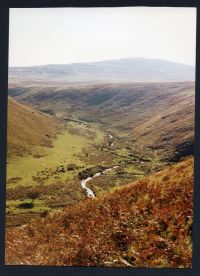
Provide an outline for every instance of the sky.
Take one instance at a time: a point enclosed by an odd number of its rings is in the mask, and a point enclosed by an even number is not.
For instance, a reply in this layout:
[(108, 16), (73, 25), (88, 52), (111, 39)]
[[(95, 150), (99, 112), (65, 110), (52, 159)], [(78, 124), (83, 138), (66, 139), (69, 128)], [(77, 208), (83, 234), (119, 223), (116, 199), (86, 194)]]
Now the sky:
[(112, 59), (134, 57), (157, 58), (182, 63), (193, 65), (195, 64), (196, 40), (196, 8), (124, 7), (122, 8), (14, 8), (10, 9), (9, 44), (9, 66), (29, 66), (49, 64), (67, 64), (71, 63), (99, 61)]

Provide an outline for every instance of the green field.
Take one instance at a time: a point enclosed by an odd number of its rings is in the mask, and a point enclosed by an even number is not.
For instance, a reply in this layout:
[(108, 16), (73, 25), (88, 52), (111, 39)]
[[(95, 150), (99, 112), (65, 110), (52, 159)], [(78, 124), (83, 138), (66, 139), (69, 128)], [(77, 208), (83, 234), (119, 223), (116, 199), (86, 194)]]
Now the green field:
[[(56, 171), (57, 168), (62, 165), (66, 166), (71, 163), (74, 163), (79, 166), (84, 166), (84, 164), (81, 160), (80, 156), (83, 149), (89, 147), (93, 144), (101, 141), (103, 136), (98, 129), (96, 137), (97, 138), (92, 141), (86, 137), (81, 134), (79, 135), (75, 134), (71, 134), (66, 130), (61, 134), (59, 134), (53, 143), (53, 148), (37, 147), (35, 149), (35, 156), (42, 156), (38, 158), (31, 155), (28, 155), (24, 157), (19, 157), (13, 160), (9, 161), (7, 168), (7, 189), (19, 186), (28, 186), (37, 185), (38, 181), (33, 179), (38, 175), (46, 170), (50, 171)], [(68, 171), (65, 173), (59, 174), (59, 179), (63, 180), (66, 178), (71, 178), (74, 173)], [(53, 177), (47, 174), (47, 178), (43, 180), (45, 184), (50, 184), (56, 175), (54, 173)], [(85, 129), (82, 125), (81, 129), (86, 131), (86, 126)], [(18, 177), (22, 178), (17, 181)]]
[[(156, 166), (160, 166), (159, 161), (155, 155), (132, 145), (131, 141), (122, 139), (118, 136), (113, 137), (111, 142), (109, 135), (109, 128), (106, 133), (96, 124), (90, 124), (79, 121), (67, 121), (63, 132), (56, 137), (53, 141), (53, 147), (35, 147), (32, 155), (27, 155), (8, 160), (7, 171), (7, 217), (8, 225), (13, 225), (23, 223), (33, 215), (40, 214), (46, 211), (52, 210), (75, 204), (86, 198), (85, 191), (81, 188), (78, 173), (88, 168), (94, 168), (100, 165), (110, 168), (118, 164), (119, 168), (92, 180), (87, 186), (91, 188), (98, 197), (106, 192), (131, 182), (153, 172), (156, 168)], [(39, 193), (33, 201), (32, 201), (31, 196), (35, 191)], [(19, 207), (24, 206), (32, 202), (33, 204), (28, 207)], [(68, 165), (73, 165), (73, 169), (68, 169)], [(114, 146), (111, 146), (112, 141), (115, 141)], [(148, 162), (141, 162), (142, 158)]]
[[(40, 213), (46, 210), (52, 210), (51, 206), (62, 204), (62, 201), (68, 204), (74, 201), (82, 199), (85, 197), (77, 180), (74, 180), (80, 170), (90, 165), (84, 162), (82, 158), (84, 155), (83, 150), (89, 148), (90, 150), (93, 146), (103, 142), (104, 135), (101, 131), (94, 127), (91, 133), (90, 128), (86, 125), (82, 125), (73, 122), (66, 126), (66, 128), (62, 133), (57, 135), (57, 137), (53, 142), (53, 148), (43, 147), (35, 147), (34, 152), (34, 156), (28, 155), (9, 160), (7, 166), (7, 212), (12, 218), (12, 214), (33, 213)], [(25, 209), (19, 207), (20, 204), (30, 202), (32, 202), (27, 193), (35, 189), (42, 189), (42, 193), (40, 193), (39, 198), (35, 199), (33, 207)], [(68, 164), (74, 164), (78, 167), (73, 170), (67, 170)], [(60, 189), (64, 190), (65, 197), (58, 195)], [(57, 202), (55, 204), (51, 203), (55, 201)], [(73, 185), (76, 185), (75, 189)]]

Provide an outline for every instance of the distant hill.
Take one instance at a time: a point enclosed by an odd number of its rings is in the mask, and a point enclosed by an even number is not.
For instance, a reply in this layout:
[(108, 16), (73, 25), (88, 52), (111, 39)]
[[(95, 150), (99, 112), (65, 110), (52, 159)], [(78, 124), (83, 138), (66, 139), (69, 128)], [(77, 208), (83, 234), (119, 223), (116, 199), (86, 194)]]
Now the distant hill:
[(121, 82), (141, 82), (148, 81), (152, 82), (167, 81), (194, 81), (195, 77), (195, 69), (193, 66), (167, 61), (158, 59), (136, 58), (124, 58), (126, 59), (107, 60), (107, 61), (83, 63), (78, 63), (58, 65), (49, 65), (25, 67), (13, 67), (9, 68), (9, 82), (28, 82), (32, 81), (41, 82), (41, 81), (54, 82), (63, 81), (67, 83), (82, 82), (106, 81)]
[(21, 104), (17, 102), (10, 97), (8, 100), (8, 158), (12, 158), (17, 156), (21, 156), (27, 153), (32, 153), (33, 146), (45, 146), (52, 147), (51, 140), (55, 136), (59, 129), (59, 124), (53, 119), (48, 115), (46, 115), (41, 112), (37, 111), (34, 109)]
[(193, 187), (193, 159), (189, 158), (164, 170), (107, 194), (97, 199), (84, 201), (78, 205), (50, 214), (45, 218), (40, 218), (33, 220), (28, 224), (21, 227), (7, 229), (6, 242), (6, 265), (12, 265), (17, 264), (28, 265), (94, 266), (105, 266), (124, 267), (128, 266), (139, 267), (154, 267), (189, 268), (192, 264), (192, 209)]

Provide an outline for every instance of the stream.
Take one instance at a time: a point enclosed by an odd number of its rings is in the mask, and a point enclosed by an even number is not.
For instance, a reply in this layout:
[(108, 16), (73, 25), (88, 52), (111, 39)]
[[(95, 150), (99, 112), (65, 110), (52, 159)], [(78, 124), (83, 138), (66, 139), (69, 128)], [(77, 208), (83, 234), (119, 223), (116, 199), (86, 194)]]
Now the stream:
[(94, 175), (94, 176), (86, 178), (86, 179), (81, 180), (81, 184), (80, 182), (82, 188), (86, 190), (87, 196), (90, 198), (95, 198), (95, 194), (94, 193), (91, 189), (86, 186), (87, 182), (88, 182), (94, 178), (97, 177), (101, 176), (103, 174), (119, 167), (120, 166), (113, 166), (113, 167), (105, 169), (103, 172), (98, 172), (95, 174)]
[[(91, 198), (95, 198), (95, 194), (94, 193), (91, 189), (86, 186), (87, 182), (88, 182), (94, 178), (97, 177), (101, 176), (103, 174), (119, 167), (119, 166), (116, 165), (110, 168), (108, 168), (101, 172), (98, 172), (91, 177), (87, 177), (86, 179), (82, 179), (80, 185), (81, 183), (81, 187), (86, 190), (87, 196), (87, 197)], [(109, 136), (108, 134), (109, 139), (113, 139), (114, 138), (113, 136), (109, 134)], [(110, 146), (111, 147), (113, 147), (114, 141), (113, 141)]]

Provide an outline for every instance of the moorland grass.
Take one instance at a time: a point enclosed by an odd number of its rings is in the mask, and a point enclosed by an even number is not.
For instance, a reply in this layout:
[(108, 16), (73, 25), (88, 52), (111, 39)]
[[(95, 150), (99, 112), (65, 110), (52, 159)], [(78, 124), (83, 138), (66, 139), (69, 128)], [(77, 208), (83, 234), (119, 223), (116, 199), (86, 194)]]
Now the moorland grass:
[(70, 208), (66, 208), (56, 213), (51, 213), (45, 218), (36, 219), (22, 229), (16, 228), (7, 229), (6, 242), (6, 264), (54, 265), (71, 266), (110, 266), (121, 267), (125, 266), (140, 267), (157, 267), (190, 268), (192, 259), (192, 208), (193, 186), (193, 158), (189, 158), (151, 176), (117, 189), (95, 200), (90, 199)]
[[(41, 152), (44, 156), (40, 158), (35, 158), (31, 155), (27, 155), (23, 157), (19, 157), (9, 161), (7, 168), (7, 180), (21, 176), (19, 177), (23, 178), (18, 181), (19, 182), (12, 184), (11, 180), (7, 186), (8, 188), (13, 187), (24, 185), (35, 185), (38, 183), (31, 178), (36, 175), (43, 170), (47, 169), (54, 170), (60, 165), (67, 165), (70, 163), (75, 163), (82, 167), (83, 163), (77, 155), (80, 154), (83, 148), (89, 145), (90, 142), (82, 136), (74, 135), (69, 134), (66, 130), (63, 133), (58, 135), (57, 138), (53, 142), (53, 148), (36, 147), (35, 152)], [(60, 174), (60, 178), (64, 179), (71, 176), (71, 172), (67, 171), (66, 173)], [(45, 180), (45, 184), (50, 184), (53, 179), (49, 178)]]

